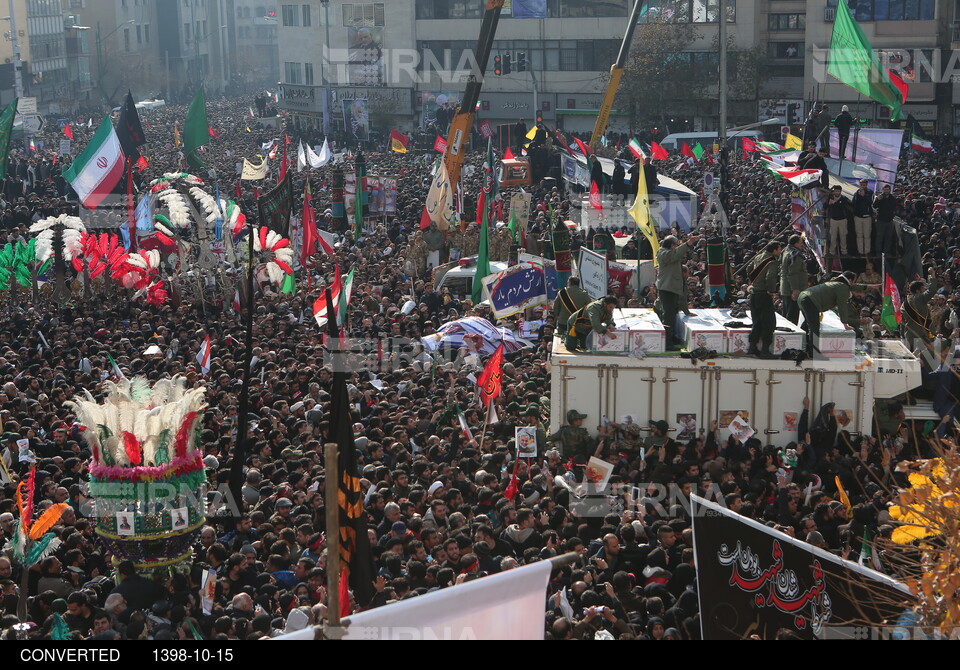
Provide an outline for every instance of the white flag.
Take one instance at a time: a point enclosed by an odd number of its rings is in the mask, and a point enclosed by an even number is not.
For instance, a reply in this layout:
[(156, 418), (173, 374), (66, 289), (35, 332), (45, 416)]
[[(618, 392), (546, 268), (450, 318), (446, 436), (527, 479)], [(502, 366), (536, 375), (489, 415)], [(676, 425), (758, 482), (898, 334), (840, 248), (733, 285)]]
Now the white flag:
[(327, 139), (325, 138), (324, 143), (321, 148), (319, 156), (314, 151), (308, 144), (306, 148), (307, 154), (307, 160), (311, 168), (319, 168), (330, 162), (332, 156)]
[(297, 162), (298, 168), (298, 172), (302, 172), (307, 166), (307, 160), (303, 142), (304, 141), (300, 140), (298, 148), (298, 157)]

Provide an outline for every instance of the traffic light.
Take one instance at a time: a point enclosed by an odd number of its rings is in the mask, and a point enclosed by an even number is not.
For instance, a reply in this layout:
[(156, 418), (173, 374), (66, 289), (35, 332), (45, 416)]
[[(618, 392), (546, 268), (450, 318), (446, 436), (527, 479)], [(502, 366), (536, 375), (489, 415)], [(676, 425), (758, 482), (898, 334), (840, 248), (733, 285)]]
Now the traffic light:
[(508, 75), (512, 73), (512, 55), (508, 53), (503, 56), (502, 65), (503, 65), (502, 70), (504, 75)]
[(497, 54), (494, 59), (494, 73), (496, 76), (500, 76), (504, 74), (503, 69), (503, 64), (501, 55)]
[(519, 72), (525, 72), (527, 69), (527, 61), (525, 52), (518, 52), (517, 56), (516, 71)]

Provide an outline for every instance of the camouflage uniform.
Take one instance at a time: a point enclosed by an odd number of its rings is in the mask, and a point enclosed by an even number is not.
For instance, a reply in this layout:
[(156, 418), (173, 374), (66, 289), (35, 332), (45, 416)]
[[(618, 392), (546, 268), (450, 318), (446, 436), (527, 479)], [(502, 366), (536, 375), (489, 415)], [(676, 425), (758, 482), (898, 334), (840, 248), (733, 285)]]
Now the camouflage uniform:
[(571, 459), (579, 463), (585, 463), (595, 448), (595, 441), (585, 428), (570, 425), (572, 421), (587, 417), (576, 410), (569, 410), (566, 416), (568, 424), (561, 427), (558, 431), (547, 438), (548, 442), (558, 449), (564, 461)]

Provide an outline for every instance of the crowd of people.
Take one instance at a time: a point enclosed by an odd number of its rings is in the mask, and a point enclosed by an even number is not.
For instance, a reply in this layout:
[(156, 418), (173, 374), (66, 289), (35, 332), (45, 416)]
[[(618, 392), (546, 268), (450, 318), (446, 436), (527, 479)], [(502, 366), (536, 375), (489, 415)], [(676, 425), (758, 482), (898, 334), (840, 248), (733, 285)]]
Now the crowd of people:
[[(189, 572), (143, 577), (127, 561), (115, 565), (95, 535), (86, 483), (90, 447), (66, 401), (112, 375), (111, 355), (124, 375), (158, 379), (185, 374), (189, 386), (206, 385), (207, 399), (199, 436), (211, 489), (227, 484), (236, 441), (245, 329), (228, 304), (146, 306), (117, 296), (74, 297), (67, 306), (21, 300), (0, 313), (0, 419), (3, 462), (11, 476), (0, 496), (0, 631), (12, 640), (19, 599), (26, 599), (31, 639), (50, 639), (58, 613), (75, 639), (259, 639), (321, 623), (326, 615), (327, 553), (338, 549), (326, 538), (323, 446), (329, 433), (330, 377), (311, 305), (336, 268), (356, 274), (346, 333), (353, 338), (393, 343), (404, 352), (391, 368), (374, 368), (376, 355), (349, 375), (352, 418), (376, 578), (371, 602), (351, 602), (352, 611), (378, 607), (571, 551), (579, 556), (572, 565), (554, 570), (545, 599), (545, 638), (697, 639), (700, 629), (689, 508), (658, 499), (646, 485), (664, 486), (679, 503), (698, 490), (732, 508), (846, 557), (856, 558), (865, 529), (876, 537), (874, 565), (894, 575), (911, 556), (887, 542), (891, 528), (886, 511), (898, 461), (929, 453), (932, 443), (901, 425), (899, 408), (891, 406), (876, 437), (852, 438), (832, 404), (803, 410), (794, 447), (780, 452), (758, 440), (721, 439), (718, 425), (681, 442), (668, 437), (666, 421), (655, 421), (653, 437), (643, 441), (635, 427), (608, 424), (586, 432), (600, 420), (574, 412), (561, 432), (549, 436), (550, 360), (555, 318), (545, 309), (531, 347), (506, 356), (497, 422), (485, 426), (470, 365), (460, 356), (428, 356), (418, 339), (465, 315), (493, 319), (487, 307), (448, 291), (438, 292), (420, 254), (431, 236), (419, 234), (419, 222), (430, 177), (431, 158), (365, 147), (368, 174), (395, 174), (399, 180), (396, 215), (376, 224), (357, 240), (350, 225), (331, 218), (331, 168), (294, 173), (299, 212), (305, 179), (311, 181), (319, 226), (339, 236), (333, 255), (315, 255), (295, 296), (264, 290), (256, 300), (250, 428), (239, 519), (212, 509), (201, 531)], [(925, 263), (936, 271), (944, 304), (960, 305), (952, 290), (960, 285), (955, 166), (960, 150), (951, 138), (940, 138), (935, 153), (907, 164), (895, 188), (905, 220), (921, 229)], [(34, 152), (14, 150), (0, 203), (0, 244), (25, 238), (31, 220), (79, 210), (60, 174), (66, 161), (49, 150)], [(729, 252), (738, 268), (790, 223), (790, 190), (748, 159), (731, 164)], [(63, 501), (71, 506), (54, 529), (64, 547), (29, 571), (26, 592), (20, 590), (24, 567), (10, 557), (15, 485), (30, 465), (17, 459), (22, 438), (36, 455), (36, 510)], [(209, 123), (218, 133), (203, 153), (225, 195), (235, 190), (236, 163), (279, 135), (248, 116), (249, 99), (210, 99)], [(150, 167), (137, 179), (144, 183), (183, 164), (171, 128), (183, 121), (187, 108), (170, 106), (143, 112)], [(588, 509), (577, 495), (578, 464), (595, 454), (615, 465), (611, 483), (625, 492), (605, 510)], [(550, 255), (548, 209), (572, 215), (574, 205), (554, 186), (533, 186), (527, 250)], [(705, 248), (680, 229), (661, 232), (693, 243), (686, 265), (689, 305), (707, 305)], [(519, 426), (537, 427), (541, 456), (518, 463), (519, 490), (512, 499), (504, 495), (514, 469), (514, 429)], [(466, 212), (474, 212), (485, 152), (477, 151), (465, 172)], [(686, 183), (700, 183), (704, 168), (673, 157), (658, 169)], [(241, 205), (253, 217), (256, 197), (276, 181), (278, 158), (266, 182), (241, 184)], [(204, 614), (199, 591), (203, 573), (211, 568), (218, 574), (213, 608)], [(657, 293), (651, 286), (636, 294), (626, 286), (617, 304), (652, 307)], [(90, 227), (109, 228), (122, 224), (123, 213), (81, 212)], [(209, 374), (202, 375), (195, 356), (207, 334), (212, 344)], [(836, 475), (853, 499), (852, 519), (837, 501)], [(629, 254), (651, 253), (645, 238), (630, 231)], [(878, 318), (879, 296), (865, 295), (865, 318)], [(75, 145), (82, 147), (94, 131), (77, 122)], [(460, 428), (456, 409), (463, 411), (472, 440)], [(453, 244), (440, 238), (435, 245), (444, 258)], [(573, 248), (590, 241), (577, 231)], [(39, 139), (56, 145), (55, 131)], [(626, 492), (644, 486), (640, 500)], [(303, 137), (292, 130), (292, 148)]]

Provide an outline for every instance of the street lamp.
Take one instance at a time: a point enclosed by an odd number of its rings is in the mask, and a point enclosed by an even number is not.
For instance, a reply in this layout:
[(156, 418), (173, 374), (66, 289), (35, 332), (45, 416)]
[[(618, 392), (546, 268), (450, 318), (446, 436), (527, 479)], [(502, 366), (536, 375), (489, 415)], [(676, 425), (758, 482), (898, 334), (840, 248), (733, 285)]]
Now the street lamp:
[(101, 36), (100, 31), (100, 21), (97, 22), (97, 33), (96, 37), (97, 45), (98, 84), (99, 89), (102, 97), (105, 101), (109, 101), (103, 86), (103, 69), (102, 46), (102, 42), (117, 32), (125, 26), (135, 23), (134, 18), (119, 25), (105, 36)]

